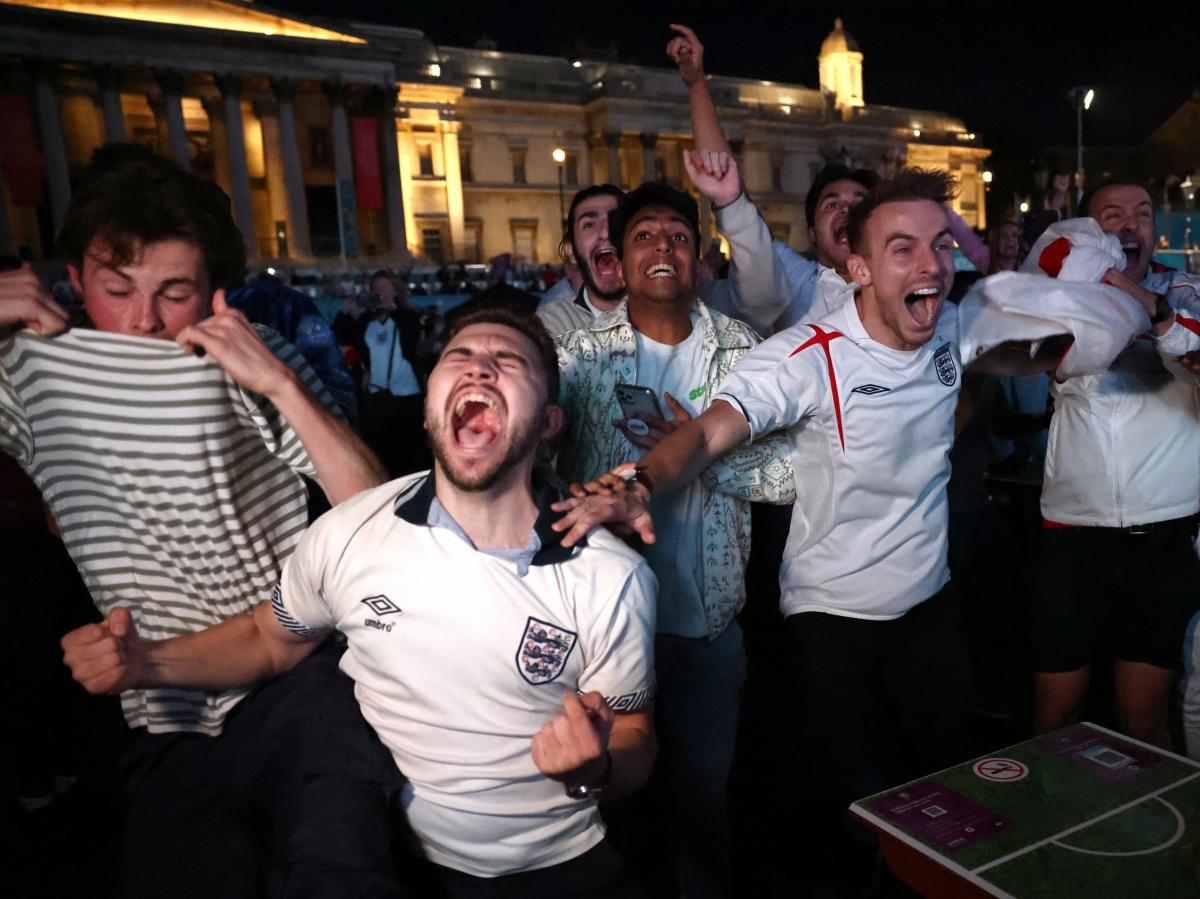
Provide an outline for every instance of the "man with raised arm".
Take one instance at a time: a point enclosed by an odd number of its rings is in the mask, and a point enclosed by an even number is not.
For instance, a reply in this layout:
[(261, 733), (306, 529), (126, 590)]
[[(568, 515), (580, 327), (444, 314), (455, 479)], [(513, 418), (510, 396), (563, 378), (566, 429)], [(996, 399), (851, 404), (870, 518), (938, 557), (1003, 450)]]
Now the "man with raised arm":
[(653, 689), (654, 577), (643, 560), (602, 529), (566, 548), (552, 527), (556, 492), (533, 475), (536, 446), (560, 428), (557, 361), (551, 338), (537, 319), (502, 308), (471, 312), (455, 320), (428, 385), (426, 420), (435, 455), (435, 469), (366, 491), (323, 516), (308, 530), (284, 570), (272, 601), (199, 634), (162, 641), (141, 640), (122, 609), (63, 640), (75, 677), (95, 692), (145, 685), (225, 689), (291, 670), (336, 629), (349, 641), (340, 666), (354, 681), (361, 710), (391, 752), (406, 781), (401, 801), (438, 889), (450, 897), (510, 896), (516, 888), (540, 897), (621, 897), (637, 895), (622, 860), (606, 842), (595, 799), (633, 792), (647, 779), (656, 750), (651, 721)]
[[(852, 800), (962, 759), (970, 699), (969, 664), (956, 602), (948, 588), (946, 487), (961, 377), (959, 309), (944, 302), (953, 278), (952, 239), (944, 208), (954, 184), (945, 173), (908, 170), (873, 189), (851, 215), (849, 271), (860, 288), (852, 299), (818, 323), (793, 326), (750, 351), (722, 383), (714, 402), (702, 415), (676, 428), (639, 461), (588, 485), (591, 495), (562, 504), (572, 510), (558, 524), (569, 542), (602, 520), (636, 530), (647, 540), (656, 539), (648, 505), (689, 483), (721, 454), (765, 434), (784, 428), (792, 441), (796, 500), (781, 572), (781, 603), (794, 663), (802, 738), (797, 759), (811, 833), (805, 845), (817, 847), (841, 832), (832, 852), (814, 856), (829, 861), (853, 852), (844, 812)], [(1015, 331), (1022, 340), (1073, 332), (1077, 343), (1062, 365), (1084, 358), (1100, 369), (1149, 321), (1145, 308), (1112, 287), (1059, 285), (1055, 308), (1062, 322), (1046, 318), (1037, 334)], [(999, 278), (1023, 280), (999, 311), (963, 300), (974, 313), (972, 330), (1016, 328), (1046, 303), (1050, 279), (1011, 274)], [(1096, 336), (1075, 322), (1093, 318), (1112, 323), (1112, 355), (1092, 351)], [(1055, 367), (1062, 349), (1047, 340), (1029, 367)], [(1026, 296), (1026, 308), (1004, 316)], [(1014, 356), (1029, 363), (1027, 347)]]
[[(138, 147), (111, 144), (100, 151), (68, 210), (59, 238), (88, 326), (62, 332), (68, 320), (28, 268), (0, 275), (0, 326), (27, 326), (0, 339), (0, 449), (14, 457), (36, 483), (96, 604), (106, 615), (119, 605), (155, 640), (191, 633), (248, 611), (267, 597), (308, 522), (304, 475), (315, 479), (334, 505), (385, 479), (377, 460), (330, 408), (334, 403), (296, 349), (225, 305), (223, 288), (241, 281), (245, 247), (221, 189)], [(256, 689), (123, 689), (121, 705), (132, 735), (124, 761), (130, 803), (126, 821), (124, 885), (131, 896), (257, 896), (266, 881), (276, 896), (295, 896), (313, 889), (382, 897), (396, 895), (381, 786), (395, 778), (394, 767), (359, 713), (332, 646), (293, 673)]]
[[(779, 240), (774, 240), (772, 245), (779, 264), (783, 266), (787, 280), (786, 308), (773, 324), (777, 331), (795, 324), (820, 320), (853, 294), (853, 283), (846, 264), (851, 250), (845, 233), (849, 212), (880, 179), (869, 169), (853, 169), (841, 163), (828, 163), (814, 178), (805, 199), (805, 217), (815, 259), (806, 258)], [(667, 53), (677, 65), (688, 92), (691, 121), (697, 150), (733, 155), (732, 150), (717, 116), (703, 68), (704, 47), (691, 29), (683, 25), (670, 25), (679, 34), (668, 43)]]
[[(732, 259), (728, 279), (700, 278), (695, 293), (705, 304), (725, 315), (744, 321), (764, 333), (783, 311), (790, 295), (782, 260), (773, 252), (770, 233), (757, 208), (743, 191), (729, 147), (707, 149), (697, 135), (697, 151), (683, 150), (684, 167), (694, 186), (711, 202), (717, 228), (729, 244)], [(538, 314), (555, 337), (588, 325), (600, 315), (616, 308), (627, 292), (614, 245), (609, 240), (607, 218), (625, 192), (610, 183), (581, 189), (573, 198), (565, 224), (563, 251), (578, 264), (584, 283), (575, 297), (560, 299), (539, 308)], [(720, 149), (734, 170), (732, 180), (725, 177), (725, 166), (718, 172), (714, 164)], [(610, 173), (610, 180), (617, 181), (616, 173)]]

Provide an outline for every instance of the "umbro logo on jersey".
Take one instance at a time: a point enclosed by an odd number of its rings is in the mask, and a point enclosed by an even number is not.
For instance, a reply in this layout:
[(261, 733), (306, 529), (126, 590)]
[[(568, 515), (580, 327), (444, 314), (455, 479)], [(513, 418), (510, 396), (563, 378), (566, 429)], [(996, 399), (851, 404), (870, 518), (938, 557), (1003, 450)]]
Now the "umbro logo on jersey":
[(953, 386), (957, 380), (957, 371), (950, 344), (945, 344), (934, 353), (934, 360), (935, 369), (940, 381), (947, 386)]
[(361, 602), (366, 605), (377, 615), (382, 616), (398, 613), (402, 611), (401, 608), (394, 604), (390, 599), (383, 595), (378, 595), (365, 598)]
[(853, 389), (851, 393), (856, 393), (871, 396), (882, 393), (890, 392), (890, 388), (888, 388), (873, 384), (866, 384)]
[(539, 685), (551, 682), (561, 674), (573, 647), (577, 641), (578, 634), (529, 616), (516, 657), (516, 664), (523, 678), (532, 685)]

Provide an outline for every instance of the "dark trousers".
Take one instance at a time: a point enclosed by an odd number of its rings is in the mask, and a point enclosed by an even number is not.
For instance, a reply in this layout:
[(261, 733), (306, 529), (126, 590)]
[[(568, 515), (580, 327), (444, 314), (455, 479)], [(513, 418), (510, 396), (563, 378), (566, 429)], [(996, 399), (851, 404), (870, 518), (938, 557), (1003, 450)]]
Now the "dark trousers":
[(645, 894), (620, 855), (606, 840), (589, 850), (568, 861), (540, 869), (492, 878), (479, 877), (432, 864), (425, 866), (430, 881), (418, 895), (439, 899), (550, 899), (644, 899)]
[(360, 713), (351, 680), (336, 668), (341, 649), (327, 643), (291, 672), (261, 684), (232, 711), (220, 736), (139, 733), (125, 758), (130, 802), (126, 833), (125, 880), (127, 896), (240, 899), (244, 897), (397, 897), (399, 890), (389, 850), (389, 811), (400, 780), (392, 758)]
[(798, 758), (800, 815), (813, 845), (845, 848), (857, 831), (850, 828), (847, 807), (852, 801), (962, 761), (967, 755), (966, 742), (970, 711), (970, 661), (958, 606), (950, 585), (897, 620), (873, 621), (820, 613), (800, 613), (784, 619), (794, 668), (800, 738)]

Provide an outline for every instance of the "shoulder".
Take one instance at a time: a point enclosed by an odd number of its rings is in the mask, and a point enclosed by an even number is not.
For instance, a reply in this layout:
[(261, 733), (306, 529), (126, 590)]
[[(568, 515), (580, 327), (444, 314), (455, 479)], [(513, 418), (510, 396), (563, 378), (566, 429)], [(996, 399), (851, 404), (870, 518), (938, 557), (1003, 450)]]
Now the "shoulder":
[(586, 326), (592, 322), (593, 318), (591, 311), (581, 307), (575, 303), (575, 296), (560, 298), (537, 309), (536, 314), (542, 321), (553, 336), (557, 337)]
[(596, 598), (601, 601), (632, 579), (645, 583), (657, 584), (645, 559), (604, 527), (597, 527), (587, 534), (587, 542), (566, 564), (591, 585), (596, 594)]
[(381, 520), (390, 525), (394, 519), (399, 520), (394, 513), (397, 502), (415, 493), (424, 483), (429, 473), (424, 472), (397, 479), (359, 493), (334, 507), (316, 520), (310, 527), (308, 533), (310, 543), (317, 542), (334, 552), (346, 544), (367, 525), (374, 521)]
[(709, 317), (717, 337), (718, 343), (722, 349), (748, 349), (761, 343), (762, 339), (752, 327), (743, 321), (730, 317), (698, 300), (697, 307)]

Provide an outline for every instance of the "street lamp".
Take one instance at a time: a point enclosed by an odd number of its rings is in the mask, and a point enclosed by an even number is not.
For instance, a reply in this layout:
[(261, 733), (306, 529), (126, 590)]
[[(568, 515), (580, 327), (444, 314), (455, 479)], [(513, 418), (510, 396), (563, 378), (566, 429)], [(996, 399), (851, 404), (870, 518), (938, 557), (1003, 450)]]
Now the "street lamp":
[(1076, 184), (1076, 205), (1082, 200), (1084, 171), (1083, 161), (1082, 118), (1084, 111), (1090, 109), (1095, 93), (1093, 89), (1081, 87), (1075, 87), (1068, 92), (1068, 96), (1075, 105), (1077, 116), (1077, 161)]
[(558, 171), (558, 180), (560, 207), (560, 221), (565, 223), (564, 186), (564, 165), (566, 157), (565, 151), (561, 148), (555, 148), (552, 154), (552, 157), (557, 165)]
[(990, 171), (984, 171), (982, 174), (982, 179), (985, 183), (990, 184), (993, 179), (993, 173)]

